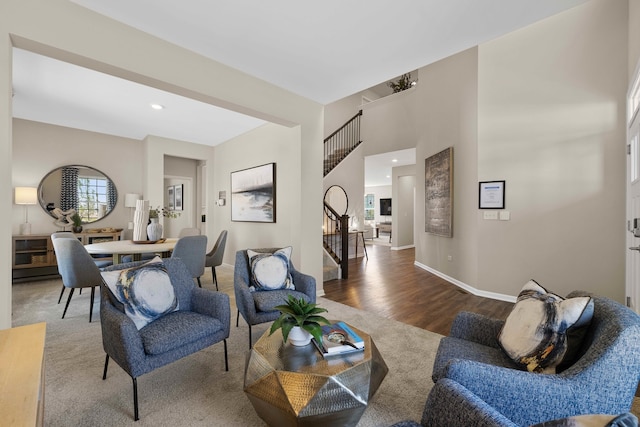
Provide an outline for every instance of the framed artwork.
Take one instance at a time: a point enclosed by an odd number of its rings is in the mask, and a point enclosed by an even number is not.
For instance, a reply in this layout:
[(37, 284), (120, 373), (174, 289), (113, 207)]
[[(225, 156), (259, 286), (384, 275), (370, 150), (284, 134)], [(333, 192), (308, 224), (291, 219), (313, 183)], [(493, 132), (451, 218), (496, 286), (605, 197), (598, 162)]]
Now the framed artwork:
[(179, 184), (174, 186), (174, 195), (175, 205), (174, 209), (182, 211), (183, 209), (183, 184)]
[(175, 208), (174, 186), (168, 186), (167, 189), (167, 205), (169, 210), (174, 210)]
[(432, 234), (447, 237), (452, 237), (453, 211), (453, 146), (425, 159), (425, 231)]
[(365, 209), (374, 209), (374, 194), (367, 194), (365, 197)]
[(276, 223), (276, 163), (267, 164), (233, 172), (231, 174), (231, 221), (255, 222)]
[(505, 180), (501, 181), (489, 181), (479, 182), (479, 209), (505, 209)]

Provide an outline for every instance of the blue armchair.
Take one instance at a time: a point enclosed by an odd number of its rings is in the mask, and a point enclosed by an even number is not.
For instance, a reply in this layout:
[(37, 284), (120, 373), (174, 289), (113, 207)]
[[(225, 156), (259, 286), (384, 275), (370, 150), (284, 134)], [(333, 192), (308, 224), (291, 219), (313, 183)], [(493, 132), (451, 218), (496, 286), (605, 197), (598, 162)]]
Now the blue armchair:
[[(249, 326), (249, 347), (252, 348), (251, 326), (272, 321), (278, 318), (281, 313), (273, 307), (284, 304), (289, 294), (313, 303), (316, 303), (316, 285), (315, 278), (297, 271), (291, 263), (290, 268), (295, 290), (275, 290), (250, 292), (251, 283), (250, 279), (251, 271), (247, 254), (247, 250), (236, 251), (236, 257), (234, 269), (234, 288), (236, 303), (238, 310), (236, 323), (238, 327), (240, 313)], [(281, 248), (265, 248), (263, 249), (251, 249), (256, 252), (274, 252)]]
[[(395, 423), (392, 427), (449, 427), (453, 426), (476, 427), (520, 427), (459, 383), (444, 377), (436, 383), (430, 393), (424, 408), (422, 419), (420, 424), (412, 420)], [(590, 416), (584, 415), (590, 419), (590, 424), (582, 424), (578, 425), (602, 426), (633, 427), (638, 425), (637, 417), (630, 413), (624, 413), (619, 415), (612, 415), (607, 418), (615, 418), (613, 422), (601, 415)], [(565, 418), (557, 420), (549, 420), (533, 427), (540, 427), (544, 426), (553, 427), (576, 425), (568, 422)], [(596, 418), (601, 423), (596, 423)]]
[[(101, 304), (100, 311), (103, 347), (106, 353), (103, 381), (106, 377), (110, 357), (126, 372), (130, 375), (133, 381), (134, 419), (138, 420), (137, 378), (142, 375), (221, 341), (224, 343), (225, 370), (228, 370), (227, 345), (230, 329), (230, 305), (228, 295), (197, 287), (184, 263), (178, 259), (164, 259), (164, 263), (178, 302), (178, 309), (155, 320), (138, 330), (133, 321), (125, 314), (123, 304), (119, 302), (105, 283), (101, 284)], [(144, 264), (144, 261), (125, 264), (120, 264), (109, 267), (108, 271), (118, 270)]]
[[(441, 340), (434, 364), (432, 379), (436, 383), (428, 404), (431, 409), (445, 405), (446, 399), (436, 399), (438, 394), (459, 396), (454, 406), (448, 406), (452, 420), (468, 416), (471, 408), (491, 408), (479, 411), (480, 420), (496, 419), (498, 421), (476, 421), (465, 425), (511, 425), (524, 426), (581, 414), (621, 414), (629, 411), (640, 379), (640, 316), (621, 304), (603, 297), (594, 296), (594, 315), (585, 336), (576, 363), (555, 374), (532, 373), (518, 369), (499, 347), (497, 336), (503, 322), (473, 313), (460, 313), (455, 319), (449, 336)], [(433, 425), (435, 420), (429, 418), (423, 425)], [(573, 292), (569, 297), (587, 294), (581, 292)], [(444, 422), (436, 425), (448, 425)]]

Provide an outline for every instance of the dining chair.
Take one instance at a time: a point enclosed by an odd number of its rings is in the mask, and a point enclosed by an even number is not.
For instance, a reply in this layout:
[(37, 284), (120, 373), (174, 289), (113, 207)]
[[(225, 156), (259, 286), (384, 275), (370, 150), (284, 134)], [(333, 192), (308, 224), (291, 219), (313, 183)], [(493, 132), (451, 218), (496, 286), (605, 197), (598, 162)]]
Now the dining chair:
[(216, 286), (216, 290), (219, 290), (215, 268), (222, 264), (225, 247), (226, 246), (227, 230), (223, 230), (220, 234), (214, 246), (210, 252), (206, 254), (205, 261), (205, 267), (211, 267), (213, 281)]
[(200, 229), (193, 227), (188, 227), (180, 230), (178, 237), (179, 238), (189, 236), (194, 236), (201, 235), (201, 233)]
[(79, 289), (91, 287), (89, 323), (92, 319), (95, 291), (95, 287), (100, 286), (102, 282), (102, 277), (99, 269), (91, 255), (86, 250), (80, 241), (75, 238), (61, 238), (59, 237), (52, 240), (57, 261), (58, 269), (63, 281), (63, 285), (71, 290), (70, 291), (61, 319), (64, 319), (75, 289)]
[[(133, 240), (133, 229), (123, 229), (120, 236), (120, 240)], [(151, 260), (158, 255), (154, 253), (144, 253), (140, 255), (140, 259), (138, 260), (144, 261)], [(133, 262), (134, 260), (132, 255), (125, 255), (121, 257), (121, 263), (126, 263)]]
[[(69, 232), (56, 232), (51, 235), (52, 243), (55, 239), (64, 238), (70, 238), (75, 239), (75, 235), (73, 233)], [(59, 296), (58, 304), (60, 304), (62, 298), (66, 287), (65, 288), (64, 282)]]
[(197, 279), (199, 287), (202, 287), (200, 277), (204, 273), (207, 239), (207, 235), (199, 235), (197, 236), (186, 236), (178, 239), (172, 253), (171, 258), (179, 258), (185, 263), (193, 278)]
[[(56, 232), (51, 235), (51, 240), (62, 238), (67, 238), (76, 239), (76, 236), (72, 232), (68, 232)], [(102, 260), (93, 258), (94, 261), (98, 268), (104, 268), (109, 266), (114, 263), (110, 260)], [(64, 283), (59, 296), (58, 304), (60, 303), (63, 296), (65, 289)], [(80, 292), (81, 294), (81, 289)]]

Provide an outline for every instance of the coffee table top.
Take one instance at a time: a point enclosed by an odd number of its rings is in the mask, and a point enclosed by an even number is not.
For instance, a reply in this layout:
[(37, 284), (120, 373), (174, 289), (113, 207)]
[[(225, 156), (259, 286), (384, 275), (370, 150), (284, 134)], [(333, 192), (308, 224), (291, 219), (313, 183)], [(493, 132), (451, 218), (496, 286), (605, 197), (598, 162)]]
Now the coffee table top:
[(353, 367), (356, 363), (361, 363), (371, 359), (371, 339), (369, 335), (360, 330), (353, 328), (362, 338), (365, 343), (364, 350), (340, 355), (332, 355), (324, 359), (313, 343), (302, 347), (297, 347), (283, 341), (281, 330), (269, 335), (268, 329), (263, 335), (253, 346), (253, 350), (261, 355), (274, 370), (325, 375), (331, 376)]

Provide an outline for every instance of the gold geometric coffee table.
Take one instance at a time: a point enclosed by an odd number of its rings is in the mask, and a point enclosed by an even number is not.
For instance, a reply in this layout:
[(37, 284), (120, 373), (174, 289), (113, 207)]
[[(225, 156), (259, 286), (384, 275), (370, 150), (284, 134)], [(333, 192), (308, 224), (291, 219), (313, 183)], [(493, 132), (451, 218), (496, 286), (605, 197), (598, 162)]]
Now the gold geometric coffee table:
[(282, 335), (279, 331), (270, 336), (268, 329), (254, 345), (247, 357), (245, 369), (244, 390), (258, 415), (270, 426), (325, 426), (330, 425), (355, 426), (387, 373), (388, 368), (370, 336), (360, 330), (353, 328), (363, 339), (365, 343), (364, 351), (334, 356), (324, 359), (312, 343), (302, 348), (283, 343)]

